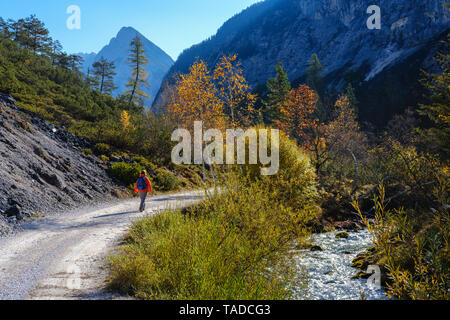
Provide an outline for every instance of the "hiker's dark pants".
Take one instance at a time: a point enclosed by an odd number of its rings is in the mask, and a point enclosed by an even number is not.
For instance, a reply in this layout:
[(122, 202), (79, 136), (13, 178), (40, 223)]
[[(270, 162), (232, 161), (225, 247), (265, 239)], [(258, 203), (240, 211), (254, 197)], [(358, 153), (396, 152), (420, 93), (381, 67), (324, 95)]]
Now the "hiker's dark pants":
[(139, 211), (142, 212), (145, 210), (145, 202), (147, 195), (148, 192), (146, 190), (145, 192), (141, 192), (139, 193), (141, 201)]

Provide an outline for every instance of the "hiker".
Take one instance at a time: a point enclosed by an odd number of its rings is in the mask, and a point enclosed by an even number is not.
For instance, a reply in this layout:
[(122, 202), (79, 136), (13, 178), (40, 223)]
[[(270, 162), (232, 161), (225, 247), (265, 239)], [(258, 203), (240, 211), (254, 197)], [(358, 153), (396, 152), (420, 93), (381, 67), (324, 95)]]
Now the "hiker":
[(147, 176), (147, 174), (145, 170), (143, 170), (140, 175), (135, 185), (135, 193), (139, 193), (141, 201), (139, 211), (142, 212), (145, 210), (145, 202), (147, 195), (147, 194), (152, 192), (152, 189), (150, 181)]

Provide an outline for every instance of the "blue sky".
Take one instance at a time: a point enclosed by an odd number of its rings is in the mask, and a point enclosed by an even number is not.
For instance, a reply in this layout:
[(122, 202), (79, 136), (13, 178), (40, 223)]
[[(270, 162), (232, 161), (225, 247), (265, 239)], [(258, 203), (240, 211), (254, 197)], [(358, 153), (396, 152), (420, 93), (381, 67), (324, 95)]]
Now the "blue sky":
[[(85, 53), (98, 52), (124, 26), (132, 26), (164, 50), (175, 60), (182, 50), (202, 41), (215, 33), (220, 26), (228, 19), (252, 4), (261, 0), (107, 0), (0, 0), (0, 17), (17, 19), (34, 14), (45, 23), (53, 38), (61, 41), (65, 50), (70, 53), (85, 52)], [(66, 26), (66, 22), (70, 15), (65, 12), (70, 5), (78, 5), (81, 10), (81, 30), (69, 30)]]

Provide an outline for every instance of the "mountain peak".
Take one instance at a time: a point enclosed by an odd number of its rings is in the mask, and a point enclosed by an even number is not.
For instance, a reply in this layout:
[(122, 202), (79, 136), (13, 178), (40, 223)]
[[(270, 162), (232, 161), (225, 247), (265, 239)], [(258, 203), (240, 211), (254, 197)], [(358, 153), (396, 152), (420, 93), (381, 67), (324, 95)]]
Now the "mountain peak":
[(134, 28), (129, 26), (121, 28), (115, 37), (110, 40), (109, 44), (104, 47), (98, 54), (83, 55), (85, 62), (83, 68), (83, 72), (87, 73), (87, 69), (96, 61), (103, 57), (108, 60), (114, 62), (116, 67), (116, 74), (114, 82), (118, 89), (114, 91), (115, 97), (125, 91), (131, 73), (128, 58), (130, 47), (130, 43), (137, 34), (141, 38), (145, 54), (149, 60), (146, 70), (149, 75), (150, 88), (146, 88), (146, 93), (151, 97), (144, 102), (149, 107), (150, 107), (161, 85), (163, 78), (175, 61), (160, 48)]
[(133, 37), (137, 34), (141, 35), (140, 34), (137, 30), (132, 27), (128, 26), (129, 27), (122, 27), (118, 33), (116, 37), (118, 38), (121, 37), (128, 37), (133, 36)]

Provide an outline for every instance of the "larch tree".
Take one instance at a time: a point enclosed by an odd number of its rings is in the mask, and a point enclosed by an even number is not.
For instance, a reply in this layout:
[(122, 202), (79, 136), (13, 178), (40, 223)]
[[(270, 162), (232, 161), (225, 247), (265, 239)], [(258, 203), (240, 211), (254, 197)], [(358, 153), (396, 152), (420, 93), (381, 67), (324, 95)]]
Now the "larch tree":
[[(225, 127), (226, 119), (224, 113), (223, 101), (218, 96), (218, 91), (213, 81), (213, 79), (204, 61), (197, 61), (191, 66), (189, 74), (181, 74), (177, 83), (177, 87), (171, 103), (168, 107), (169, 114), (174, 122), (189, 130), (192, 134), (194, 127), (194, 121), (203, 121), (203, 126), (205, 129), (216, 129), (221, 130)], [(203, 181), (206, 181), (205, 162), (202, 156)], [(215, 181), (213, 168), (211, 165), (211, 172)], [(202, 148), (204, 145), (204, 141), (202, 141)]]
[(287, 95), (281, 109), (282, 119), (275, 122), (275, 125), (282, 130), (288, 135), (296, 139), (300, 145), (304, 146), (309, 148), (311, 144), (313, 135), (313, 131), (319, 120), (313, 116), (317, 106), (318, 95), (313, 90), (306, 85), (302, 85), (297, 88), (291, 90)]
[(287, 96), (291, 89), (291, 85), (288, 79), (287, 72), (284, 71), (281, 61), (277, 63), (276, 70), (277, 73), (276, 77), (272, 78), (267, 81), (267, 88), (269, 92), (263, 102), (264, 106), (264, 110), (263, 115), (267, 123), (274, 123), (278, 120), (282, 120), (281, 108)]
[(223, 103), (225, 113), (229, 116), (231, 124), (233, 128), (240, 127), (249, 127), (255, 120), (256, 113), (254, 107), (256, 100), (256, 96), (250, 92), (250, 87), (243, 75), (243, 71), (240, 64), (237, 60), (237, 55), (231, 55), (222, 57), (216, 67), (213, 78), (218, 83), (218, 94)]
[(223, 129), (225, 122), (225, 118), (223, 109), (223, 103), (218, 97), (218, 91), (214, 84), (213, 79), (204, 61), (198, 61), (193, 63), (188, 74), (181, 74), (177, 83), (176, 90), (173, 99), (168, 107), (169, 113), (174, 121), (189, 130), (193, 129), (195, 121), (203, 121), (205, 128), (210, 128)]
[(347, 168), (350, 162), (354, 167), (354, 172), (352, 181), (353, 185), (353, 189), (351, 193), (355, 192), (357, 187), (358, 173), (358, 159), (367, 153), (367, 137), (360, 129), (355, 109), (351, 104), (349, 98), (346, 96), (340, 96), (335, 104), (335, 119), (328, 124), (326, 130), (326, 141), (330, 160), (340, 164), (341, 168), (341, 173), (345, 178)]
[(146, 65), (148, 65), (149, 61), (145, 55), (145, 51), (143, 48), (143, 44), (140, 37), (136, 36), (129, 45), (131, 46), (130, 53), (128, 59), (132, 71), (132, 75), (126, 87), (130, 89), (125, 92), (129, 95), (129, 104), (131, 105), (132, 102), (139, 102), (146, 98), (150, 97), (140, 88), (145, 87), (149, 87), (150, 85), (148, 81), (148, 73), (145, 68)]
[(101, 59), (93, 64), (93, 74), (96, 78), (96, 82), (98, 82), (98, 90), (102, 93), (112, 93), (116, 88), (114, 85), (114, 76), (116, 75), (114, 62), (110, 62), (103, 57)]

